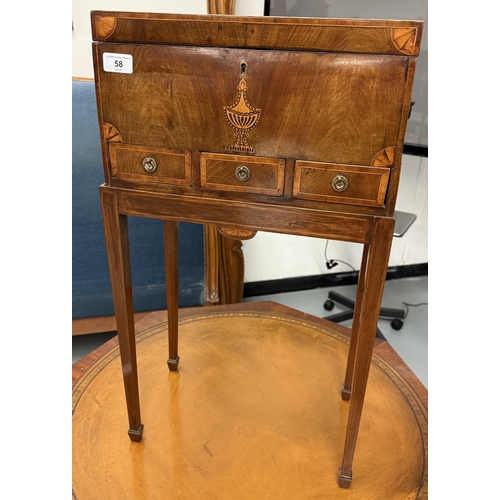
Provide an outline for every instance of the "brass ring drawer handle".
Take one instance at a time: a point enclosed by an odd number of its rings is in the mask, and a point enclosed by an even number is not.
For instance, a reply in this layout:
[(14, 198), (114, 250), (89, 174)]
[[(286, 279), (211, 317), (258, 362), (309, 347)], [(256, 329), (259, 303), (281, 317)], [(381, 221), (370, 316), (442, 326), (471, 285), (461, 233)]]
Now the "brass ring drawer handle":
[(250, 170), (248, 167), (244, 166), (238, 166), (235, 171), (235, 175), (238, 181), (244, 182), (247, 181), (250, 177)]
[(346, 190), (348, 186), (348, 181), (346, 177), (342, 175), (336, 175), (332, 181), (332, 186), (334, 190), (338, 192), (342, 192)]
[(143, 167), (146, 172), (151, 173), (155, 172), (157, 168), (157, 164), (154, 158), (150, 157), (145, 157), (142, 163)]

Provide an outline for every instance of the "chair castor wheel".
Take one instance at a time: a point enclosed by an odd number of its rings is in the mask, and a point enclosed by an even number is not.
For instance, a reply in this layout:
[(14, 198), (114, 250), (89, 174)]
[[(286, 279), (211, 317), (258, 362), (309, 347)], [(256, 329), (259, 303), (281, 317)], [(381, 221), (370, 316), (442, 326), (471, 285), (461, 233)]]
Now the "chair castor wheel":
[(403, 322), (401, 319), (397, 318), (396, 318), (391, 321), (391, 327), (395, 330), (400, 330), (403, 326)]
[(327, 299), (324, 303), (323, 306), (325, 310), (330, 311), (334, 308), (334, 303), (331, 299)]

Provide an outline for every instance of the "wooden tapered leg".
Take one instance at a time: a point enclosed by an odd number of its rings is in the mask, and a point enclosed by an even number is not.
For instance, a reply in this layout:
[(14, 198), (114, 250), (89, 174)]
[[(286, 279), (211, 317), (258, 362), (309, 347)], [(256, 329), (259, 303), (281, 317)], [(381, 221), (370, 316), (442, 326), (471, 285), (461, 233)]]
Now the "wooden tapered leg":
[(363, 296), (360, 304), (359, 323), (353, 372), (353, 379), (342, 464), (338, 471), (338, 483), (341, 488), (348, 488), (352, 479), (352, 466), (370, 367), (374, 343), (385, 282), (394, 228), (395, 220), (387, 218), (376, 218), (374, 221), (371, 241), (367, 254), (364, 278)]
[(114, 189), (102, 186), (100, 190), (102, 214), (108, 257), (119, 344), (129, 423), (129, 436), (132, 441), (138, 441), (142, 440), (143, 426), (141, 422), (139, 396), (133, 305), (131, 272), (127, 217), (119, 214), (116, 193)]
[(164, 220), (164, 240), (167, 287), (168, 332), (169, 340), (169, 358), (167, 362), (168, 366), (171, 371), (176, 371), (179, 363), (178, 348), (178, 286), (179, 282), (178, 269), (179, 228), (179, 223), (176, 221)]
[(359, 332), (361, 305), (364, 294), (365, 282), (366, 266), (369, 249), (369, 245), (364, 245), (361, 267), (359, 275), (352, 328), (345, 378), (341, 390), (342, 399), (346, 401), (350, 399), (354, 369), (356, 351)]

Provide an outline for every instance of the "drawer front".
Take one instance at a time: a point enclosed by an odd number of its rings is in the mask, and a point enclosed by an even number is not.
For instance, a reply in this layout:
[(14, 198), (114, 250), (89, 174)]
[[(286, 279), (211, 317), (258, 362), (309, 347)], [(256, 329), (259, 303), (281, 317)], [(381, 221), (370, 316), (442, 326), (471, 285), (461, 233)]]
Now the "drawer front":
[(367, 206), (383, 206), (385, 199), (390, 173), (390, 168), (370, 167), (364, 167), (349, 165), (333, 164), (303, 161), (296, 161), (293, 188), (293, 196), (296, 198), (319, 201), (334, 202)]
[(158, 148), (146, 146), (140, 146), (118, 143), (109, 143), (112, 176), (116, 178), (141, 181), (148, 181), (167, 184), (187, 186), (191, 185), (191, 152), (182, 150), (171, 150), (163, 148)]
[(285, 160), (250, 156), (202, 153), (200, 159), (201, 186), (206, 189), (220, 190), (278, 196), (283, 196), (285, 164)]

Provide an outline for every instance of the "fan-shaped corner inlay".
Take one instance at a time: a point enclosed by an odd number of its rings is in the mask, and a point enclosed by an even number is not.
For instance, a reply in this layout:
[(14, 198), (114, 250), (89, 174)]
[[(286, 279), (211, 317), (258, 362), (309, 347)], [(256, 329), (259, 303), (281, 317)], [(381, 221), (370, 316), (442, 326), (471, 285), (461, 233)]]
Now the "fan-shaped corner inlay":
[(122, 143), (123, 141), (120, 132), (112, 125), (108, 123), (103, 123), (104, 135), (104, 139), (108, 142), (117, 142)]
[(116, 27), (117, 21), (116, 17), (100, 17), (96, 19), (96, 33), (99, 40), (104, 40), (108, 38), (114, 31)]
[(396, 148), (395, 146), (391, 146), (383, 149), (376, 154), (373, 158), (371, 164), (372, 166), (385, 167), (391, 167), (394, 163)]
[(417, 36), (417, 28), (396, 28), (392, 30), (392, 39), (393, 43), (398, 50), (403, 53), (409, 55), (413, 55), (415, 50), (415, 44)]

